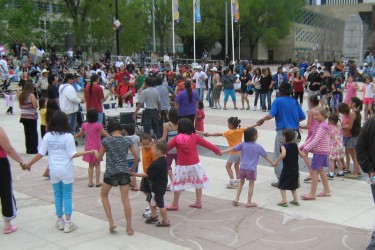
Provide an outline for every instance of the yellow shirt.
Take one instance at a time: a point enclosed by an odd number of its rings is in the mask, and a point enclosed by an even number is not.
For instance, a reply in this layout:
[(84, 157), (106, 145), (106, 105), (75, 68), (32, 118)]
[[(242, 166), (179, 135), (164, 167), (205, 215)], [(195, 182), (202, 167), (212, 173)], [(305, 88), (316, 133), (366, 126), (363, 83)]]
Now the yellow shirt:
[(152, 148), (148, 149), (141, 148), (142, 154), (142, 159), (143, 171), (145, 174), (147, 170), (152, 162), (158, 158), (155, 156)]
[(39, 110), (41, 119), (41, 125), (47, 126), (45, 125), (47, 125), (46, 120), (46, 108), (43, 108)]
[[(232, 129), (227, 131), (223, 133), (223, 138), (224, 136), (227, 140), (229, 145), (229, 147), (233, 147), (242, 142), (243, 135), (246, 128), (239, 128), (237, 129)], [(236, 152), (235, 151), (231, 151), (230, 154), (240, 154), (240, 151)]]

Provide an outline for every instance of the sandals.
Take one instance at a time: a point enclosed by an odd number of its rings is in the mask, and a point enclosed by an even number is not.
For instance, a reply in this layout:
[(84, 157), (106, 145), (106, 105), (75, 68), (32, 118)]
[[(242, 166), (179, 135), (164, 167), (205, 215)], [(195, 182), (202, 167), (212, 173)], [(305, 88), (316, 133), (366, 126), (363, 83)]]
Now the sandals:
[(145, 220), (146, 225), (147, 224), (152, 224), (158, 222), (158, 216), (152, 217), (152, 216), (148, 218)]
[(295, 206), (300, 206), (299, 202), (291, 201), (288, 203), (291, 204)]
[(201, 209), (202, 208), (202, 204), (200, 203), (192, 203), (194, 204), (190, 204), (189, 207), (194, 208)]
[(238, 206), (239, 204), (239, 202), (234, 200), (233, 199), (232, 203), (234, 206)]
[(178, 211), (179, 210), (179, 206), (178, 205), (174, 205), (173, 203), (167, 206), (166, 207), (167, 211)]
[(286, 202), (284, 203), (277, 203), (278, 206), (283, 207), (288, 207), (288, 203)]
[(306, 194), (305, 194), (301, 196), (301, 199), (304, 200), (316, 200), (316, 198), (308, 195)]
[(13, 225), (9, 225), (9, 226), (8, 228), (4, 228), (3, 231), (4, 234), (10, 234), (16, 231), (17, 229), (17, 227)]
[(139, 191), (139, 188), (137, 187), (132, 186), (130, 189), (132, 191)]
[(324, 191), (320, 193), (316, 196), (319, 197), (331, 197), (331, 193), (325, 193)]
[(101, 187), (102, 185), (103, 184), (99, 183), (94, 186), (98, 187)]
[(247, 204), (246, 207), (249, 208), (253, 208), (257, 207), (257, 204), (255, 203), (249, 203), (251, 204)]
[(117, 225), (112, 225), (114, 226), (110, 226), (109, 230), (110, 232), (114, 232), (117, 227)]
[(93, 187), (94, 186), (93, 183), (88, 183), (88, 187)]
[(166, 223), (162, 222), (158, 222), (155, 226), (158, 227), (170, 227), (170, 225), (169, 221)]

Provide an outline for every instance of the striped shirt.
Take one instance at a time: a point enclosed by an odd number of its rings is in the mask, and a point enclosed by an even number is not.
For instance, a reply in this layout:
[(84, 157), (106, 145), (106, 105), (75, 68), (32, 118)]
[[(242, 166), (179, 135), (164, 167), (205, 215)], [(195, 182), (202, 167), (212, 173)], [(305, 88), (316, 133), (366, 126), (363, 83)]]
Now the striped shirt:
[(27, 100), (22, 103), (21, 108), (21, 118), (27, 119), (31, 119), (35, 120), (38, 119), (38, 113), (36, 108), (34, 108), (32, 103), (29, 97)]
[(330, 140), (329, 125), (325, 121), (317, 124), (314, 129), (312, 136), (308, 139), (306, 140), (305, 144), (301, 146), (301, 149), (305, 152), (311, 152), (315, 154), (325, 155), (329, 155), (330, 151)]

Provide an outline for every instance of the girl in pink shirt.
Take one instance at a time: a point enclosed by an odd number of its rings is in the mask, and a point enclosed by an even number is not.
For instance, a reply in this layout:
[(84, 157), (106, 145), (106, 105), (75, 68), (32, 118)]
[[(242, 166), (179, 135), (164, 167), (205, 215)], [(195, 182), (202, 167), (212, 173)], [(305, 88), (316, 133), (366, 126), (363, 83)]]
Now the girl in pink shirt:
[(177, 162), (171, 186), (171, 189), (174, 193), (173, 202), (167, 206), (167, 210), (172, 211), (177, 211), (179, 208), (179, 199), (181, 191), (190, 188), (196, 188), (196, 202), (189, 205), (189, 207), (196, 208), (202, 208), (201, 197), (202, 199), (202, 189), (209, 187), (209, 181), (203, 167), (200, 163), (199, 159), (197, 146), (200, 145), (212, 151), (217, 155), (221, 155), (220, 149), (204, 139), (195, 133), (194, 124), (187, 118), (183, 118), (178, 121), (178, 135), (172, 138), (172, 140), (168, 142), (168, 148), (167, 152), (176, 147), (177, 151)]
[[(80, 132), (74, 136), (75, 139), (81, 137), (85, 134), (85, 138), (86, 142), (85, 147), (85, 151), (96, 150), (100, 151), (101, 143), (101, 136), (109, 136), (107, 132), (103, 129), (102, 124), (98, 123), (98, 111), (95, 109), (90, 109), (87, 113), (87, 122), (83, 123)], [(95, 167), (96, 179), (96, 187), (101, 187), (100, 179), (100, 175), (101, 171), (100, 166), (100, 160), (97, 160), (95, 155), (84, 155), (82, 160), (89, 163), (88, 173), (89, 179), (88, 187), (93, 187), (93, 171)]]
[[(315, 200), (315, 197), (326, 197), (331, 196), (327, 177), (324, 171), (324, 167), (329, 167), (330, 140), (329, 131), (330, 131), (329, 126), (326, 121), (328, 115), (326, 109), (322, 107), (318, 107), (314, 109), (314, 117), (318, 123), (315, 128), (311, 137), (302, 145), (300, 149), (306, 154), (309, 152), (313, 152), (313, 157), (310, 165), (311, 187), (310, 192), (301, 196), (302, 200)], [(324, 187), (324, 191), (316, 195), (317, 186), (318, 182), (318, 174), (322, 181)]]
[(344, 103), (349, 104), (350, 99), (357, 96), (357, 94), (356, 92), (359, 88), (358, 84), (355, 82), (353, 82), (353, 77), (351, 76), (349, 76), (346, 85), (347, 93), (345, 98)]

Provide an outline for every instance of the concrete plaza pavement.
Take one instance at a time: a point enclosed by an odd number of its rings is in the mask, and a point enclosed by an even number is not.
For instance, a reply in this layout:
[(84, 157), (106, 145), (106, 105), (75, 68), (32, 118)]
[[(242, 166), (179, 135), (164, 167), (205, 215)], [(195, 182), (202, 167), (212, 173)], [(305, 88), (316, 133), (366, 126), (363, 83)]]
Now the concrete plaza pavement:
[[(225, 168), (226, 156), (216, 157), (202, 149), (201, 162), (204, 166), (210, 180), (211, 187), (203, 191), (203, 209), (192, 209), (187, 206), (196, 197), (192, 189), (182, 192), (179, 211), (168, 213), (171, 224), (171, 228), (158, 228), (145, 224), (142, 215), (146, 206), (144, 194), (137, 192), (131, 192), (130, 197), (132, 208), (132, 219), (135, 235), (130, 237), (126, 235), (124, 217), (118, 189), (112, 189), (110, 199), (115, 222), (120, 226), (115, 233), (109, 233), (108, 226), (100, 198), (100, 188), (87, 188), (87, 164), (80, 159), (75, 159), (75, 180), (73, 198), (73, 220), (80, 228), (66, 235), (55, 228), (55, 219), (52, 188), (48, 179), (41, 176), (47, 164), (47, 157), (34, 165), (31, 172), (24, 172), (12, 160), (13, 184), (18, 210), (17, 217), (13, 222), (19, 229), (11, 235), (0, 234), (0, 249), (185, 249), (354, 249), (365, 249), (369, 241), (375, 218), (375, 209), (369, 187), (364, 178), (356, 180), (337, 178), (329, 182), (333, 197), (319, 198), (315, 201), (300, 201), (301, 206), (282, 208), (275, 204), (280, 201), (280, 192), (269, 185), (275, 178), (273, 168), (263, 162), (258, 167), (258, 178), (255, 184), (253, 200), (258, 204), (258, 208), (245, 208), (248, 186), (244, 187), (239, 208), (231, 205), (236, 191), (224, 188), (228, 181)], [(212, 110), (206, 107), (205, 132), (222, 132), (227, 130), (227, 119), (231, 116), (238, 116), (242, 121), (242, 126), (253, 124), (266, 113), (250, 110), (234, 110), (230, 101), (227, 110)], [(5, 115), (5, 100), (0, 98), (0, 126), (4, 128), (13, 145), (26, 162), (33, 157), (25, 154), (23, 127), (19, 122), (19, 108), (15, 107), (15, 115)], [(269, 121), (258, 128), (259, 136), (258, 141), (268, 152), (272, 153), (275, 133), (274, 121)], [(223, 137), (209, 137), (208, 140), (222, 148), (228, 145)], [(302, 182), (301, 188), (297, 191), (299, 195), (308, 192), (310, 185)], [(165, 198), (167, 205), (172, 199), (173, 193), (168, 191)], [(306, 169), (301, 166), (301, 180), (307, 175)], [(295, 218), (283, 225), (285, 217)], [(102, 162), (102, 172), (105, 168), (105, 162)], [(83, 150), (83, 145), (79, 145), (79, 150)], [(319, 183), (318, 192), (323, 187)], [(253, 95), (249, 98), (253, 103)], [(303, 141), (307, 133), (303, 133)]]

